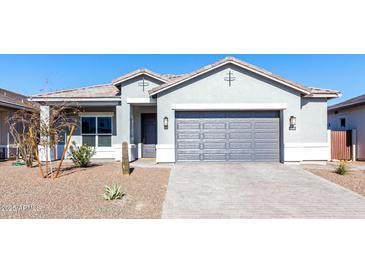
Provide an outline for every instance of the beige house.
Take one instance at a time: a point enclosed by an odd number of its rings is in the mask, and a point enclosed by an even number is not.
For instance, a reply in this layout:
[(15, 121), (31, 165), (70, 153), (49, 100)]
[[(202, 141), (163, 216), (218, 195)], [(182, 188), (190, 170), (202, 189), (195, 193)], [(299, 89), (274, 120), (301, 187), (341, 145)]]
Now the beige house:
[(0, 88), (0, 159), (5, 159), (12, 158), (16, 156), (16, 148), (9, 132), (9, 127), (7, 123), (8, 117), (12, 115), (15, 111), (22, 109), (27, 109), (31, 110), (33, 109), (32, 105), (28, 102), (27, 97), (4, 89)]

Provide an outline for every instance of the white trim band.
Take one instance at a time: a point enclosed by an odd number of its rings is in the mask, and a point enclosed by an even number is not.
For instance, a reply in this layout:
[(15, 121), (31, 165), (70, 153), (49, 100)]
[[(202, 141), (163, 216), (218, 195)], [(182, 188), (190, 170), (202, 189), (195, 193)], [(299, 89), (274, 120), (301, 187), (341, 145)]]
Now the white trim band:
[(156, 104), (157, 102), (157, 100), (152, 98), (127, 98), (126, 101), (128, 104)]
[(313, 161), (326, 161), (330, 160), (330, 145), (326, 142), (321, 143), (284, 143), (284, 162), (292, 162)]
[(159, 163), (171, 163), (175, 162), (175, 145), (173, 144), (157, 144), (156, 147), (156, 162)]

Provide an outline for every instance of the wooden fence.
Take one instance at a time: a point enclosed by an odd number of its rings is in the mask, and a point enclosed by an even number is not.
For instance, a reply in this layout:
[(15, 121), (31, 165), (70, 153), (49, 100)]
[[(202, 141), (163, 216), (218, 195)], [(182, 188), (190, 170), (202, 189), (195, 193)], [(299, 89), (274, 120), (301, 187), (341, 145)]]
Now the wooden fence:
[(343, 130), (339, 131), (331, 131), (331, 159), (334, 160), (351, 160), (352, 158), (352, 131), (350, 130)]

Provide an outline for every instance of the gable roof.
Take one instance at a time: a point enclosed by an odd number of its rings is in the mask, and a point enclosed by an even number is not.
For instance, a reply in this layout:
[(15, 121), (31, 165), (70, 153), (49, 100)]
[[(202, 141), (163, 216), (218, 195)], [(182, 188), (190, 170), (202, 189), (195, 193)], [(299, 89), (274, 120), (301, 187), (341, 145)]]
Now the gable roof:
[(137, 77), (141, 75), (146, 75), (150, 77), (158, 80), (164, 83), (168, 82), (170, 78), (157, 73), (151, 71), (147, 69), (139, 69), (121, 76), (113, 80), (112, 79), (112, 84), (115, 85), (117, 85), (123, 82), (133, 78)]
[(193, 79), (212, 70), (220, 67), (227, 64), (233, 64), (238, 66), (269, 79), (282, 84), (300, 92), (306, 95), (314, 94), (318, 94), (333, 95), (336, 97), (341, 93), (337, 91), (315, 88), (309, 88), (295, 82), (282, 77), (260, 68), (245, 62), (233, 57), (227, 57), (214, 63), (199, 69), (190, 73), (174, 79), (164, 84), (154, 88), (149, 91), (150, 95), (154, 95), (191, 79)]
[(323, 97), (328, 98), (341, 96), (339, 91), (325, 89), (306, 87), (293, 81), (289, 80), (265, 70), (240, 60), (233, 57), (227, 57), (214, 63), (187, 74), (176, 75), (172, 74), (159, 74), (146, 69), (139, 69), (124, 75), (113, 80), (111, 84), (104, 84), (71, 89), (62, 90), (30, 96), (30, 101), (44, 101), (48, 98), (55, 100), (58, 98), (73, 98), (73, 100), (80, 98), (116, 98), (120, 95), (120, 91), (117, 86), (130, 79), (143, 75), (159, 80), (162, 84), (148, 91), (151, 96), (168, 89), (222, 66), (228, 64), (233, 64), (276, 82), (280, 83), (293, 89), (308, 97)]
[(28, 110), (34, 109), (34, 111), (37, 107), (36, 105), (32, 104), (28, 101), (27, 97), (17, 93), (4, 89), (0, 88), (0, 106), (3, 106), (11, 108), (20, 109), (30, 109)]
[(340, 103), (333, 105), (329, 107), (328, 106), (328, 110), (335, 110), (343, 108), (348, 108), (357, 106), (365, 104), (365, 94), (362, 94), (362, 95), (352, 98)]

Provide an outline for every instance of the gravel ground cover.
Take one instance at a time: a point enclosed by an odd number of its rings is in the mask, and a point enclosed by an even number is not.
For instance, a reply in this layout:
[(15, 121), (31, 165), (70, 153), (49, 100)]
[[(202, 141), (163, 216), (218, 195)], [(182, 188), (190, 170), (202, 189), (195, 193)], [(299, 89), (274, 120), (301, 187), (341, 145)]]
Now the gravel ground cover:
[[(89, 168), (74, 168), (71, 163), (65, 163), (63, 171), (58, 179), (43, 179), (39, 177), (37, 168), (16, 167), (11, 165), (11, 162), (0, 162), (0, 218), (160, 218), (170, 173), (170, 169), (166, 168), (161, 169), (155, 168), (134, 168), (130, 176), (121, 176), (121, 163), (113, 162), (95, 163)], [(105, 185), (110, 185), (115, 182), (120, 184), (122, 191), (126, 194), (121, 200), (107, 201), (102, 198)]]
[(347, 173), (348, 174), (342, 175), (336, 174), (334, 171), (335, 167), (332, 166), (330, 167), (327, 166), (326, 168), (304, 168), (307, 170), (318, 176), (322, 177), (326, 179), (342, 186), (353, 191), (365, 196), (365, 171), (358, 171), (352, 170)]

